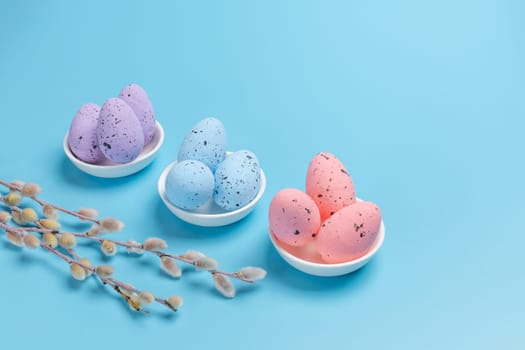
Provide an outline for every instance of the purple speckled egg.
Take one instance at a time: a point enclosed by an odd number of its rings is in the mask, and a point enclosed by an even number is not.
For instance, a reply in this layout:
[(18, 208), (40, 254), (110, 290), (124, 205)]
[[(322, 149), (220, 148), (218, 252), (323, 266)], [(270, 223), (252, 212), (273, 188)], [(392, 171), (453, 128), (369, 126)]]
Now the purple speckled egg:
[(136, 84), (130, 84), (123, 88), (118, 97), (127, 103), (132, 108), (140, 122), (143, 129), (144, 137), (144, 144), (148, 144), (153, 139), (155, 132), (155, 123), (156, 125), (154, 109), (151, 102), (147, 94), (143, 88)]
[(93, 164), (103, 161), (105, 158), (99, 147), (96, 132), (100, 109), (100, 107), (93, 103), (89, 103), (82, 106), (75, 115), (70, 127), (67, 141), (71, 151), (77, 158), (85, 162)]
[(99, 146), (106, 157), (111, 160), (117, 163), (125, 163), (133, 161), (140, 153), (144, 146), (144, 141), (143, 130), (139, 121), (131, 107), (125, 102), (118, 98), (109, 98), (103, 105), (100, 111), (97, 127), (97, 135)]

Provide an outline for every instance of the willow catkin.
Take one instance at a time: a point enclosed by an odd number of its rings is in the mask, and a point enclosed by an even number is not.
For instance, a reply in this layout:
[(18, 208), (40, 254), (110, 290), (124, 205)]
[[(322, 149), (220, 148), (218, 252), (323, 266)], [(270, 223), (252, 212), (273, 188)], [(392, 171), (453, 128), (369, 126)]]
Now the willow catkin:
[(172, 259), (167, 256), (163, 256), (160, 258), (161, 262), (161, 267), (163, 271), (164, 271), (171, 276), (176, 278), (181, 277), (182, 272), (178, 264)]

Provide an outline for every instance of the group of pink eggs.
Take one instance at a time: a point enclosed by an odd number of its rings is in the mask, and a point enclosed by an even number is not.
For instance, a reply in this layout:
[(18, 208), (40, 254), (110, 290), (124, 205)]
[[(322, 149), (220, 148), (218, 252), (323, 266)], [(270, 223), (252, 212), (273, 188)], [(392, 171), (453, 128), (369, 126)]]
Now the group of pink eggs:
[(275, 195), (271, 202), (269, 210), (269, 220), (270, 230), (278, 245), (293, 255), (296, 250), (306, 246), (311, 246), (324, 263), (345, 263), (364, 256), (372, 247), (378, 235), (381, 225), (381, 213), (377, 205), (371, 202), (356, 200), (354, 184), (348, 172), (340, 160), (330, 153), (324, 152), (316, 155), (310, 163), (306, 178), (306, 191), (290, 188), (282, 190)]

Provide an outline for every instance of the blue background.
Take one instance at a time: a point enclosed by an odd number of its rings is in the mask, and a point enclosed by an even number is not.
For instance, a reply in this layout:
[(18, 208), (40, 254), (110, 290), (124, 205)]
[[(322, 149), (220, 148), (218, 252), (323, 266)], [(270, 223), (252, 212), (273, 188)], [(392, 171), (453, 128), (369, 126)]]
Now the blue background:
[[(103, 216), (115, 216), (126, 222), (126, 229), (114, 238), (142, 240), (154, 234), (167, 240), (173, 253), (196, 248), (216, 258), (223, 269), (232, 271), (249, 264), (267, 268), (268, 278), (254, 287), (238, 284), (238, 297), (229, 301), (217, 295), (207, 274), (188, 272), (177, 282), (162, 275), (154, 258), (115, 257), (116, 277), (164, 296), (183, 294), (186, 304), (171, 318), (157, 305), (149, 316), (133, 313), (111, 290), (102, 288), (94, 278), (80, 284), (69, 277), (66, 264), (44, 253), (11, 248), (2, 237), (0, 248), (1, 299), (0, 330), (2, 345), (89, 349), (97, 347), (148, 348), (209, 347), (254, 348), (397, 348), (412, 349), (475, 348), (523, 348), (525, 340), (524, 206), (525, 4), (521, 1), (243, 1), (110, 2), (2, 1), (0, 5), (0, 175), (4, 180), (20, 179), (37, 182), (43, 187), (42, 198), (73, 209), (85, 206), (98, 208)], [(273, 250), (267, 235), (267, 209), (273, 194), (285, 187), (303, 188), (308, 161), (319, 151), (333, 152), (346, 164), (356, 184), (358, 196), (380, 204), (388, 234), (380, 253), (363, 269), (346, 277), (313, 278), (289, 267)], [(179, 221), (163, 206), (156, 192), (157, 177), (176, 157), (181, 140), (194, 124), (208, 115), (220, 118), (227, 128), (230, 149), (250, 148), (257, 154), (269, 180), (266, 194), (254, 212), (242, 222), (223, 228), (197, 228)], [(167, 138), (154, 163), (139, 174), (116, 180), (94, 178), (77, 170), (62, 153), (62, 140), (77, 109), (86, 102), (102, 103), (132, 81), (147, 89)], [(80, 248), (94, 260), (103, 261), (94, 246)]]

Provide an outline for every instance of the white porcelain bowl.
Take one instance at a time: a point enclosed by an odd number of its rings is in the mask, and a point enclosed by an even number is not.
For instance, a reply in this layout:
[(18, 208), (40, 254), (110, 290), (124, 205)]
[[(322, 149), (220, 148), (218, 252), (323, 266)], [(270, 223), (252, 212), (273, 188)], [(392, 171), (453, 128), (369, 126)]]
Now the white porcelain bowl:
[(98, 164), (93, 164), (87, 163), (75, 157), (75, 156), (71, 151), (67, 141), (68, 137), (68, 133), (66, 133), (63, 143), (64, 152), (74, 165), (82, 171), (94, 176), (106, 178), (113, 178), (126, 176), (137, 172), (148, 166), (153, 161), (154, 157), (160, 148), (164, 140), (164, 132), (161, 125), (157, 120), (155, 134), (152, 140), (144, 148), (137, 158), (130, 162), (121, 164), (113, 162), (107, 159)]
[[(383, 243), (385, 235), (385, 227), (382, 220), (380, 230), (374, 243), (368, 253), (361, 257), (347, 262), (334, 264), (314, 262), (312, 261), (319, 261), (321, 257), (316, 257), (314, 242), (302, 247), (289, 247), (290, 251), (286, 250), (273, 234), (269, 232), (270, 239), (280, 256), (288, 263), (295, 268), (310, 275), (321, 276), (338, 276), (347, 274), (355, 271), (364, 266), (377, 252)], [(293, 254), (289, 252), (293, 250)]]
[(165, 168), (158, 179), (158, 191), (161, 198), (164, 203), (171, 212), (179, 218), (184, 221), (195, 225), (209, 227), (215, 227), (228, 225), (238, 221), (245, 217), (251, 212), (262, 197), (266, 187), (266, 181), (264, 173), (262, 169), (260, 171), (261, 175), (260, 180), (260, 188), (255, 198), (249, 203), (243, 207), (232, 211), (227, 211), (220, 207), (211, 199), (198, 209), (192, 210), (181, 209), (170, 202), (167, 198), (165, 188), (167, 175), (171, 169), (177, 162), (175, 161)]

